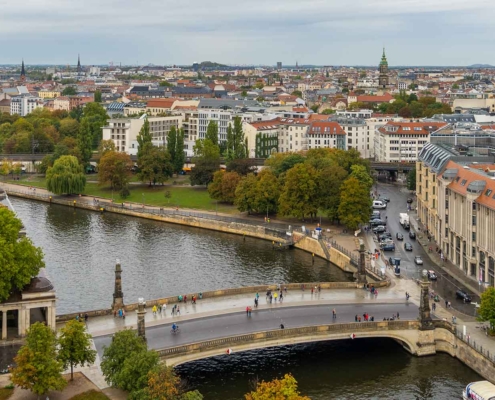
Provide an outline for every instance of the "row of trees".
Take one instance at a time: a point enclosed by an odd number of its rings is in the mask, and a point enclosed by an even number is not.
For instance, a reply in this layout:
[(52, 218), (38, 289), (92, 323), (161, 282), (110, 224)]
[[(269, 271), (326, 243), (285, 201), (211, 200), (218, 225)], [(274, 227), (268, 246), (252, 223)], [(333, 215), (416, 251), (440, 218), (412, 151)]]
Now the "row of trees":
[(275, 154), (266, 161), (266, 168), (256, 175), (248, 171), (244, 174), (231, 170), (215, 172), (212, 183), (207, 187), (211, 197), (220, 201), (237, 205), (238, 210), (263, 214), (278, 214), (288, 216), (294, 216), (299, 218), (316, 217), (318, 212), (323, 212), (328, 218), (341, 222), (353, 230), (368, 220), (371, 206), (370, 193), (373, 183), (368, 162), (360, 157), (359, 151), (352, 149), (348, 151), (332, 149), (312, 149), (307, 152), (306, 156), (294, 153)]

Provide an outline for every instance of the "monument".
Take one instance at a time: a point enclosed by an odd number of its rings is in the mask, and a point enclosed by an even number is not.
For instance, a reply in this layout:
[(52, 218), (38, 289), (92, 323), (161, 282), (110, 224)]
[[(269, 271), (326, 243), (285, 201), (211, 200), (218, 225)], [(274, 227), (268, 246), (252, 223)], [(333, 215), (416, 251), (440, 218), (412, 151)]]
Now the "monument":
[(122, 288), (121, 276), (122, 270), (119, 258), (116, 260), (115, 275), (115, 282), (113, 298), (112, 309), (114, 312), (124, 308), (124, 304)]
[(137, 323), (138, 335), (144, 339), (146, 342), (145, 325), (145, 320), (146, 308), (145, 310), (146, 303), (143, 298), (139, 298), (138, 301), (137, 319)]

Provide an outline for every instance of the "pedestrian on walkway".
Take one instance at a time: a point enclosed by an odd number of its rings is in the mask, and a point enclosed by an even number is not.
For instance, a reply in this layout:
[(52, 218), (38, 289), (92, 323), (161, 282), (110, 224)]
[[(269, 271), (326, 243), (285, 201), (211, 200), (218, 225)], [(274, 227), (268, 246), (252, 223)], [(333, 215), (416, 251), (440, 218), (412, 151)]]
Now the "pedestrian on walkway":
[(311, 293), (313, 296), (314, 291), (313, 287), (311, 287)]
[(254, 303), (255, 308), (259, 307), (258, 306), (258, 300), (255, 296)]
[(157, 312), (157, 308), (155, 304), (152, 308), (153, 315), (156, 316)]
[(275, 303), (276, 302), (277, 302), (278, 295), (276, 291), (273, 295)]
[(272, 304), (273, 295), (272, 297), (271, 293), (269, 297), (270, 304)]
[(355, 318), (355, 322), (358, 322), (358, 316), (356, 313)]
[(432, 306), (432, 310), (435, 311), (436, 309), (436, 303), (433, 303)]
[(163, 304), (162, 309), (163, 311), (163, 315), (166, 316), (166, 312), (167, 304)]
[(89, 316), (87, 315), (89, 314), (85, 313), (84, 318), (84, 319), (87, 324)]
[(320, 294), (321, 290), (321, 285), (318, 285), (318, 291)]
[(283, 295), (282, 291), (280, 291), (279, 298), (279, 302), (282, 303), (283, 299)]
[(335, 307), (332, 311), (332, 318), (335, 320), (337, 317), (336, 311)]
[(397, 314), (397, 319), (400, 319), (400, 316), (398, 311)]
[(448, 308), (448, 302), (449, 301), (445, 300), (445, 308)]
[(252, 309), (251, 307), (248, 307), (248, 316), (251, 317)]
[(257, 292), (255, 296), (258, 301), (259, 298), (259, 293)]
[(249, 314), (249, 306), (247, 306), (246, 309), (246, 315), (248, 318)]
[(123, 311), (122, 309), (122, 318), (125, 319), (126, 314), (124, 309)]
[(179, 317), (180, 315), (180, 308), (178, 305), (177, 308), (176, 312)]

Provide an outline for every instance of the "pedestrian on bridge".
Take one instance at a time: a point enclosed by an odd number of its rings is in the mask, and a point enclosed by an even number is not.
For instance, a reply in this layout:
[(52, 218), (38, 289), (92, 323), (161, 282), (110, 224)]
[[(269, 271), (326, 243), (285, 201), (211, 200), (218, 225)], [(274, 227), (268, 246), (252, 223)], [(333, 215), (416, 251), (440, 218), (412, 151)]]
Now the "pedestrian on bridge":
[(279, 298), (279, 302), (282, 303), (283, 299), (283, 295), (282, 291), (280, 291)]
[(332, 318), (335, 320), (337, 317), (336, 311), (335, 307), (332, 311)]

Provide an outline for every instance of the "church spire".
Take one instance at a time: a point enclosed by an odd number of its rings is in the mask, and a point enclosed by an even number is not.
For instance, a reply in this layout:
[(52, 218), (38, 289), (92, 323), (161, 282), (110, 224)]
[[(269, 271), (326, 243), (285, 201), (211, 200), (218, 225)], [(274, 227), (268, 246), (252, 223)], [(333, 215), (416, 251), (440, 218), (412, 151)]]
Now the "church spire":
[(82, 71), (80, 60), (80, 54), (78, 54), (77, 72), (77, 73), (79, 76)]
[(21, 71), (20, 77), (23, 82), (26, 79), (26, 75), (24, 61), (22, 58)]

